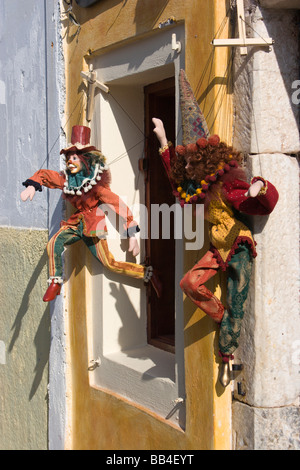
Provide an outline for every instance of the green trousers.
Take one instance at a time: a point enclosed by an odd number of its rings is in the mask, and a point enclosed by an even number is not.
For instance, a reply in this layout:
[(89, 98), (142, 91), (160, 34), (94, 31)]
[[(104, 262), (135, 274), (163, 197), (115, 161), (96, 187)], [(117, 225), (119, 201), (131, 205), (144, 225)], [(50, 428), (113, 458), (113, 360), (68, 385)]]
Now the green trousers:
[(213, 252), (209, 250), (181, 280), (180, 285), (185, 294), (193, 301), (195, 305), (216, 321), (220, 326), (219, 347), (222, 354), (228, 355), (232, 354), (238, 345), (242, 321), (244, 314), (244, 304), (247, 297), (252, 267), (252, 255), (247, 244), (240, 244), (238, 248), (228, 264), (227, 272), (227, 305), (225, 308), (220, 299), (211, 292), (204, 284), (215, 275), (219, 269), (219, 265), (213, 254)]
[(219, 346), (220, 350), (223, 354), (232, 354), (238, 345), (242, 322), (244, 315), (244, 306), (248, 293), (252, 267), (252, 256), (247, 245), (239, 245), (238, 249), (229, 262), (227, 270), (227, 310), (226, 308), (220, 326)]

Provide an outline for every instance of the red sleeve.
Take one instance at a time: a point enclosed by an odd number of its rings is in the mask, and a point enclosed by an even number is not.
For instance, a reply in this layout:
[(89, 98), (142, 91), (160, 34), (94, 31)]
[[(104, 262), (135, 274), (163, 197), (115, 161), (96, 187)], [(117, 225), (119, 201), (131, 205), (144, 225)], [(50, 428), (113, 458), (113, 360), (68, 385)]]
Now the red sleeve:
[(171, 178), (170, 174), (171, 166), (174, 161), (176, 157), (175, 150), (172, 144), (169, 144), (167, 148), (161, 149), (160, 153), (163, 164), (170, 183), (173, 190), (176, 190), (173, 180)]
[(248, 183), (240, 180), (236, 180), (224, 183), (223, 188), (225, 196), (235, 209), (250, 215), (267, 215), (271, 213), (275, 207), (279, 197), (277, 190), (270, 182), (260, 177), (256, 177), (251, 180), (251, 184), (258, 180), (264, 181), (264, 186), (257, 197), (248, 197), (244, 195), (248, 190), (250, 186)]
[(63, 189), (65, 180), (65, 174), (61, 173), (51, 170), (42, 169), (35, 172), (33, 176), (25, 181), (23, 185), (27, 187), (33, 185), (37, 190), (41, 190), (38, 185), (43, 186), (53, 189)]

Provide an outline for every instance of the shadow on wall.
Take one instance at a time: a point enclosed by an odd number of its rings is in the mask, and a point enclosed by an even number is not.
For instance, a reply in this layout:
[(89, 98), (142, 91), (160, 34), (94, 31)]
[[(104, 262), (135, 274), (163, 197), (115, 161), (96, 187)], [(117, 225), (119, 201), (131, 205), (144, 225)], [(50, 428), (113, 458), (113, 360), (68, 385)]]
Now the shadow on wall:
[[(108, 27), (107, 33), (117, 23), (121, 16), (125, 7), (129, 6), (129, 0), (109, 0), (109, 2), (99, 2), (87, 8), (79, 7), (75, 2), (72, 13), (73, 13), (78, 23), (82, 25), (107, 10), (111, 10), (115, 9), (116, 12), (114, 18), (112, 15), (112, 23)], [(151, 11), (149, 8), (149, 0), (137, 0), (136, 5), (134, 21), (136, 25), (136, 32), (139, 33), (145, 30), (145, 23), (147, 27), (153, 27), (160, 16), (164, 11), (170, 0), (151, 0)], [(151, 24), (147, 24), (149, 20), (151, 20)]]
[[(34, 371), (35, 375), (29, 395), (29, 401), (33, 398), (41, 382), (45, 368), (48, 362), (50, 345), (50, 324), (49, 305), (46, 305), (44, 313), (40, 321), (34, 337), (34, 343), (36, 351), (36, 363)], [(45, 250), (38, 263), (28, 283), (25, 291), (23, 295), (22, 301), (11, 329), (13, 333), (7, 352), (11, 353), (21, 333), (23, 320), (29, 309), (30, 303), (30, 297), (33, 290), (37, 283), (42, 271), (47, 263), (48, 258)]]
[[(297, 84), (300, 76), (299, 61), (300, 57), (299, 36), (300, 13), (295, 10), (268, 10), (263, 10), (263, 23), (261, 17), (255, 18), (251, 22), (250, 17), (246, 18), (252, 33), (257, 31), (258, 36), (264, 36), (272, 38), (274, 43), (271, 49), (264, 47), (258, 47), (248, 48), (248, 55), (242, 60), (234, 74), (234, 82), (240, 77), (254, 58), (255, 54), (259, 53), (262, 54), (258, 63), (260, 68), (254, 71), (261, 75), (259, 79), (262, 89), (261, 94), (262, 106), (261, 113), (262, 117), (269, 110), (264, 108), (264, 101), (270, 101), (270, 107), (272, 104), (272, 113), (269, 117), (276, 123), (290, 119), (290, 110), (292, 111), (295, 121), (299, 125), (300, 118), (298, 98), (299, 94)], [(252, 99), (252, 94), (253, 88), (252, 79), (248, 71), (247, 76), (244, 86), (244, 90), (250, 93), (245, 104), (249, 106), (248, 115), (253, 114), (254, 126), (255, 133), (258, 132), (259, 125), (254, 114)], [(284, 88), (289, 101), (290, 106), (282, 106), (284, 95)], [(247, 144), (242, 147), (247, 149)], [(267, 77), (264, 82), (263, 76)], [(269, 71), (267, 74), (261, 72)], [(265, 33), (261, 28), (265, 28)], [(283, 148), (284, 151), (288, 150)]]
[[(149, 11), (149, 4), (148, 0), (137, 0), (135, 16), (136, 30), (137, 34), (145, 30), (145, 12)], [(170, 0), (156, 0), (151, 2), (151, 19), (152, 17), (151, 28), (152, 28), (158, 20), (164, 11)]]
[[(294, 81), (299, 80), (300, 76), (300, 11), (286, 10), (277, 12), (273, 10), (263, 10), (263, 14), (266, 19), (265, 24), (268, 35), (274, 39), (274, 51), (283, 82), (290, 100), (291, 108), (293, 111), (296, 121), (300, 124), (300, 117), (299, 106), (293, 99), (295, 90), (293, 86)], [(289, 36), (285, 37), (286, 31), (290, 31)], [(294, 59), (290, 60), (294, 55)]]

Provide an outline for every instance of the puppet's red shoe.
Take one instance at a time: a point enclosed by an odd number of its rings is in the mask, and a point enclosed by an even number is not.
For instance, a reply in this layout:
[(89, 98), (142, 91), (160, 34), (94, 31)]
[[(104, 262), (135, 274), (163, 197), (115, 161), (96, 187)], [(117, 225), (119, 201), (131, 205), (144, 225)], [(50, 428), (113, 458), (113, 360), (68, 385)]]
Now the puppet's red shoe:
[(61, 287), (61, 283), (57, 282), (56, 283), (54, 279), (52, 279), (51, 283), (48, 288), (43, 298), (44, 303), (45, 302), (49, 302), (55, 299), (56, 297), (56, 296), (60, 295)]

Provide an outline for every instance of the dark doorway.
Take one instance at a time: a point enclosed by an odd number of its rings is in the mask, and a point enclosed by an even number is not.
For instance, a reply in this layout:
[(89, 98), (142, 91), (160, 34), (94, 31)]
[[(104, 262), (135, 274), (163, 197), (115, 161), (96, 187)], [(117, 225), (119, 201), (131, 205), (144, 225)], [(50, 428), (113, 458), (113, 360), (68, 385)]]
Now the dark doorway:
[(162, 224), (160, 219), (160, 233), (158, 239), (151, 239), (151, 204), (167, 204), (171, 206), (176, 202), (159, 154), (159, 143), (153, 131), (152, 117), (156, 117), (163, 121), (166, 130), (167, 138), (175, 144), (175, 79), (171, 78), (150, 85), (144, 88), (145, 98), (145, 124), (146, 142), (144, 166), (146, 191), (146, 202), (148, 213), (148, 223), (149, 237), (146, 244), (146, 255), (150, 263), (159, 273), (163, 286), (163, 296), (158, 299), (153, 288), (149, 284), (147, 297), (148, 323), (148, 343), (160, 348), (173, 352), (175, 351), (175, 245), (173, 223), (174, 225), (173, 214), (171, 222), (170, 239), (163, 239), (161, 233)]

